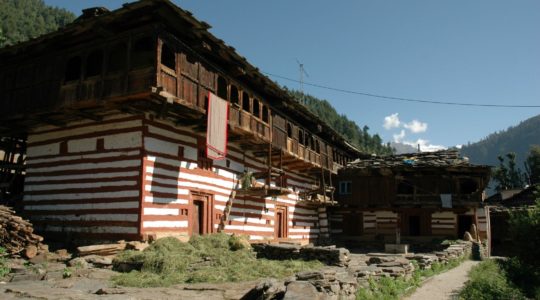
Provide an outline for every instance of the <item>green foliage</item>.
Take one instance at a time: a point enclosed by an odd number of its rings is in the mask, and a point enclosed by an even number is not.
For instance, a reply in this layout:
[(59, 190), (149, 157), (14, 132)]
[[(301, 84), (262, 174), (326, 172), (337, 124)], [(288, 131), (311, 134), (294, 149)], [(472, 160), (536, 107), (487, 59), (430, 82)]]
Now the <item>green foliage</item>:
[(469, 274), (470, 279), (467, 283), (465, 287), (460, 293), (460, 298), (467, 300), (489, 300), (526, 299), (523, 295), (506, 277), (506, 272), (501, 267), (497, 261), (491, 260), (486, 260), (474, 267)]
[(496, 183), (496, 190), (499, 191), (509, 189), (522, 188), (524, 185), (524, 180), (525, 176), (520, 169), (516, 167), (516, 153), (511, 152), (506, 155), (507, 160), (505, 165), (505, 158), (502, 156), (498, 156), (499, 163), (499, 167), (495, 168), (493, 174), (493, 178)]
[(64, 268), (62, 274), (62, 276), (64, 279), (69, 278), (72, 276), (72, 272), (70, 268)]
[(7, 261), (6, 257), (7, 253), (5, 249), (6, 248), (0, 247), (0, 278), (1, 278), (7, 275), (11, 271), (7, 264)]
[(530, 148), (528, 156), (525, 163), (525, 167), (528, 179), (528, 183), (531, 184), (539, 184), (540, 182), (540, 146), (538, 145), (534, 145)]
[(0, 27), (3, 34), (0, 33), (0, 47), (12, 45), (53, 31), (73, 21), (75, 17), (72, 13), (64, 9), (48, 6), (41, 0), (2, 0), (0, 3), (0, 20), (2, 20)]
[(162, 238), (141, 252), (131, 251), (125, 251), (118, 255), (113, 262), (114, 266), (124, 263), (130, 263), (143, 266), (140, 271), (133, 271), (112, 277), (114, 283), (120, 285), (142, 287), (165, 286), (181, 283), (210, 282), (227, 282), (244, 281), (267, 277), (276, 277), (280, 278), (288, 276), (300, 271), (319, 268), (323, 266), (319, 261), (275, 261), (263, 259), (256, 259), (255, 254), (245, 247), (238, 247), (239, 237), (235, 237), (224, 234), (214, 234), (201, 236), (193, 236), (187, 244), (175, 238)]
[(294, 90), (289, 90), (285, 88), (293, 98), (300, 102), (304, 102), (308, 109), (324, 121), (331, 127), (346, 138), (350, 142), (364, 152), (384, 155), (393, 153), (392, 147), (388, 144), (383, 144), (381, 137), (377, 134), (371, 135), (369, 132), (369, 127), (365, 126), (361, 129), (354, 121), (350, 120), (344, 115), (339, 115), (333, 106), (326, 100), (322, 100), (310, 95)]
[(518, 125), (499, 132), (495, 132), (478, 142), (462, 146), (461, 154), (470, 158), (471, 162), (478, 164), (494, 165), (498, 165), (497, 157), (512, 152), (516, 153), (516, 166), (522, 166), (531, 146), (539, 143), (540, 139), (540, 114), (522, 122)]
[(519, 260), (523, 262), (534, 266), (540, 270), (540, 199), (537, 191), (537, 198), (536, 205), (531, 209), (522, 210), (511, 212), (509, 223), (509, 236), (511, 236), (514, 246), (516, 255)]

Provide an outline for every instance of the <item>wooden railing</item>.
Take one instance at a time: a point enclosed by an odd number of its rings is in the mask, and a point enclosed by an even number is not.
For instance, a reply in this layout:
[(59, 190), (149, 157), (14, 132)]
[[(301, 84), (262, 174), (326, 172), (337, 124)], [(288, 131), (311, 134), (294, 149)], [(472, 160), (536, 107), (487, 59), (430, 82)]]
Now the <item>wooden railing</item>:
[(235, 106), (231, 104), (229, 111), (229, 123), (233, 132), (237, 131), (241, 131), (244, 133), (250, 133), (267, 142), (271, 142), (270, 125), (257, 118), (250, 113), (242, 110)]

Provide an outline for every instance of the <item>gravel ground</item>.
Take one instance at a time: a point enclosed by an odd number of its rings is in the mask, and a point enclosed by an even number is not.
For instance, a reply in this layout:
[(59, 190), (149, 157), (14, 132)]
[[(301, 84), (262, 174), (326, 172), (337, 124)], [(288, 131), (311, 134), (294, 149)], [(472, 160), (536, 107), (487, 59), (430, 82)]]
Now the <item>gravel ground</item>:
[(463, 287), (468, 279), (468, 273), (472, 267), (480, 262), (467, 260), (457, 267), (453, 269), (433, 277), (425, 283), (410, 296), (404, 299), (409, 300), (416, 300), (435, 299), (439, 300), (446, 299), (457, 299), (457, 295)]

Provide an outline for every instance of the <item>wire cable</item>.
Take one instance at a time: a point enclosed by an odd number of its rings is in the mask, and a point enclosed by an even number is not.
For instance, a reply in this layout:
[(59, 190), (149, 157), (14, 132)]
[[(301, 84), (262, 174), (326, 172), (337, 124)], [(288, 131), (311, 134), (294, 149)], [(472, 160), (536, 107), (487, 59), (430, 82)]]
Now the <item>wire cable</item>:
[[(472, 103), (458, 102), (440, 101), (421, 99), (410, 98), (396, 97), (363, 92), (344, 89), (327, 86), (324, 85), (306, 82), (304, 80), (303, 84), (306, 85), (329, 90), (350, 94), (359, 95), (376, 98), (383, 100), (392, 101), (398, 101), (411, 102), (432, 104), (443, 105), (466, 106), (473, 107), (483, 107), (506, 108), (540, 108), (540, 105), (520, 105), (498, 104), (486, 104)], [(300, 83), (300, 81), (295, 79), (290, 78), (283, 76), (261, 71), (263, 73), (269, 76), (293, 82)]]

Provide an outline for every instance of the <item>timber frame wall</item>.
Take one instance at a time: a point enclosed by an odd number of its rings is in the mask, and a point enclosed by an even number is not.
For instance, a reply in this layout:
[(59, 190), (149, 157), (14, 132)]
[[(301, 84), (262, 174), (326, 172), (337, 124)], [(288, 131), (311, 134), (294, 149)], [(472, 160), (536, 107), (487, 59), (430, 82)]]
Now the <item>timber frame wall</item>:
[[(252, 240), (272, 240), (289, 239), (305, 242), (328, 237), (326, 206), (334, 204), (331, 187), (336, 171), (360, 153), (331, 128), (298, 103), (228, 46), (208, 32), (208, 25), (193, 18), (191, 14), (164, 0), (146, 0), (126, 5), (113, 12), (96, 9), (86, 11), (80, 19), (61, 30), (27, 42), (0, 50), (0, 103), (4, 109), (0, 113), (0, 135), (26, 140), (26, 176), (23, 201), (24, 209), (39, 230), (51, 237), (95, 239), (138, 239), (171, 235), (187, 237), (216, 231), (221, 221), (225, 219), (224, 232), (248, 234)], [(229, 102), (229, 152), (225, 160), (213, 161), (205, 157), (206, 109), (209, 91)], [(238, 195), (230, 201), (240, 175), (248, 170), (257, 175), (258, 184), (287, 191), (283, 196), (255, 195)], [(227, 203), (232, 203), (230, 218), (222, 218)]]
[[(340, 205), (329, 210), (331, 232), (333, 236), (350, 237), (372, 237), (378, 235), (386, 236), (388, 240), (394, 239), (398, 230), (403, 237), (436, 237), (463, 238), (464, 230), (469, 230), (470, 224), (475, 224), (481, 239), (489, 238), (489, 210), (484, 207), (484, 190), (489, 180), (490, 168), (486, 166), (478, 166), (461, 164), (456, 166), (432, 167), (383, 167), (375, 165), (364, 168), (347, 167), (340, 170), (337, 181), (336, 198)], [(441, 201), (441, 194), (451, 195), (451, 208), (443, 207)]]

